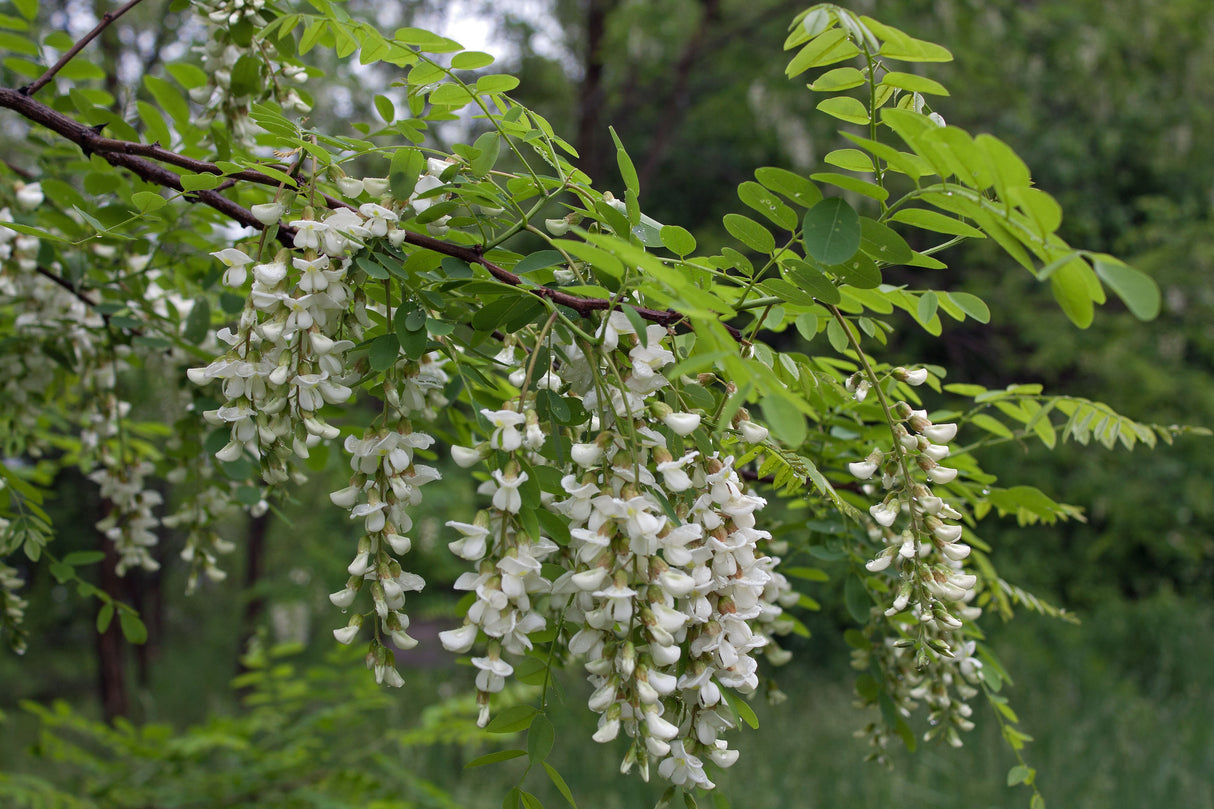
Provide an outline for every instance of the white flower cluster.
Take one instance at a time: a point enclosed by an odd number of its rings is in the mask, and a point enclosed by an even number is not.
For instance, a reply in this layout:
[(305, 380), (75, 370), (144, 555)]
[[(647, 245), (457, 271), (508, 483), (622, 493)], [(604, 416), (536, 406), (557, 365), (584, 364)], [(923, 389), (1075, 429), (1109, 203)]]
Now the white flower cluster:
[[(38, 403), (46, 396), (55, 378), (55, 364), (47, 361), (44, 344), (51, 340), (59, 353), (77, 368), (84, 368), (95, 360), (101, 342), (98, 335), (104, 324), (102, 319), (78, 297), (35, 270), (41, 242), (38, 238), (4, 227), (2, 223), (14, 221), (10, 208), (0, 208), (0, 305), (12, 312), (12, 343), (0, 359), (0, 399), (6, 403), (0, 416), (0, 426), (9, 439), (21, 441), (23, 450), (37, 457), (49, 448), (29, 443), (37, 433), (36, 425), (41, 413)], [(43, 201), (38, 184), (28, 184), (17, 192), (19, 207), (31, 207)], [(37, 194), (21, 202), (21, 196), (36, 190)], [(61, 268), (56, 265), (48, 269), (58, 272)]]
[[(25, 654), (27, 642), (22, 626), (28, 602), (16, 593), (25, 584), (14, 568), (0, 562), (0, 629), (4, 629), (9, 635), (9, 646), (18, 654)], [(0, 518), (0, 536), (4, 536), (10, 526), (7, 520)]]
[[(979, 693), (983, 663), (975, 656), (976, 642), (954, 631), (940, 629), (932, 633), (933, 640), (952, 649), (952, 655), (926, 658), (916, 653), (912, 645), (903, 640), (887, 637), (876, 646), (853, 650), (851, 663), (855, 669), (867, 672), (877, 670), (882, 673), (881, 692), (889, 697), (899, 715), (906, 720), (924, 703), (929, 710), (924, 740), (942, 739), (954, 748), (964, 745), (960, 733), (973, 730), (971, 699)], [(873, 721), (855, 735), (868, 741), (874, 751), (869, 757), (888, 764), (887, 749), (896, 738), (885, 722)], [(876, 700), (865, 700), (862, 704), (874, 705)]]
[[(962, 514), (935, 494), (929, 484), (948, 484), (957, 477), (956, 469), (939, 464), (949, 453), (948, 443), (956, 436), (956, 424), (933, 424), (923, 410), (915, 410), (903, 401), (894, 406), (893, 415), (900, 420), (893, 426), (897, 446), (888, 453), (875, 449), (864, 461), (849, 463), (850, 473), (864, 481), (880, 474), (882, 488), (888, 492), (883, 500), (868, 509), (874, 524), (869, 534), (886, 545), (866, 566), (870, 572), (879, 572), (895, 565), (902, 576), (886, 615), (891, 617), (909, 608), (926, 624), (938, 622), (949, 630), (962, 627), (961, 618), (977, 617), (977, 610), (964, 604), (972, 599), (976, 576), (964, 571), (962, 564), (972, 550), (962, 540)], [(909, 517), (899, 532), (893, 529), (904, 513)]]
[[(414, 648), (418, 642), (406, 633), (411, 622), (404, 610), (405, 594), (423, 589), (423, 578), (402, 568), (401, 559), (411, 550), (412, 542), (407, 535), (414, 525), (408, 511), (422, 502), (421, 486), (441, 478), (437, 468), (415, 462), (415, 451), (428, 449), (435, 439), (425, 432), (414, 431), (408, 415), (429, 413), (447, 403), (441, 392), (448, 380), (438, 356), (426, 356), (421, 363), (401, 362), (388, 375), (386, 404), (401, 417), (390, 427), (371, 428), (360, 439), (350, 435), (345, 442), (353, 473), (348, 486), (329, 495), (334, 504), (349, 510), (351, 519), (362, 519), (364, 533), (348, 570), (349, 578), (345, 587), (329, 596), (333, 604), (347, 612), (365, 586), (369, 589), (378, 625), (366, 660), (378, 683), (398, 687), (405, 683), (395, 667), (394, 652), (380, 638), (386, 636), (397, 650)], [(346, 627), (334, 630), (335, 639), (344, 644), (352, 643), (363, 624), (363, 614), (355, 612)]]
[[(189, 97), (202, 109), (200, 122), (204, 125), (220, 116), (226, 123), (231, 137), (238, 142), (251, 143), (258, 129), (248, 117), (251, 103), (273, 99), (285, 110), (306, 114), (311, 108), (292, 84), (302, 83), (306, 76), (306, 70), (302, 65), (282, 64), (269, 57), (273, 50), (270, 44), (250, 42), (241, 46), (232, 35), (232, 27), (246, 20), (256, 29), (263, 24), (260, 14), (266, 4), (265, 0), (197, 0), (193, 5), (206, 23), (207, 31), (203, 44), (195, 49), (200, 53), (207, 82), (189, 90)], [(233, 72), (242, 58), (256, 65), (258, 77), (254, 92), (233, 93), (232, 84)]]
[[(354, 297), (344, 279), (350, 262), (345, 253), (356, 244), (335, 229), (322, 254), (316, 229), (301, 226), (305, 223), (325, 225), (306, 218), (299, 222), (296, 244), (303, 248), (300, 257), (281, 250), (273, 261), (252, 266), (253, 284), (236, 332), (223, 328), (217, 336), (232, 348), (205, 367), (189, 369), (188, 376), (196, 385), (220, 380), (226, 401), (224, 405), (203, 415), (213, 426), (229, 426), (231, 440), (216, 456), (223, 461), (234, 461), (246, 450), (262, 462), (262, 477), (270, 484), (285, 482), (289, 478), (286, 462), (291, 454), (307, 459), (310, 447), (338, 436), (338, 429), (328, 424), (319, 412), (324, 405), (345, 403), (353, 393), (348, 385), (357, 378), (345, 365), (344, 354), (355, 343), (338, 337), (344, 326), (356, 335), (361, 324), (351, 325), (346, 315)], [(252, 259), (237, 248), (227, 248), (214, 254), (228, 266), (224, 281), (235, 288), (244, 285)]]
[[(642, 337), (621, 312), (606, 318), (600, 333), (607, 360), (591, 360), (575, 346), (563, 346), (560, 374), (545, 368), (521, 399), (482, 413), (492, 430), (481, 447), (452, 449), (456, 462), (468, 466), (490, 457), (495, 468), (481, 490), (493, 503), (471, 523), (448, 522), (460, 536), (449, 544), (454, 553), (479, 565), (455, 585), (477, 595), (462, 627), (439, 635), (446, 648), (462, 654), (487, 637), (487, 654), (475, 658), (482, 724), (488, 720), (488, 695), (501, 689), (514, 668), (501, 655), (519, 655), (532, 647), (532, 635), (558, 622), (568, 635), (568, 649), (583, 660), (594, 690), (588, 706), (600, 716), (595, 739), (604, 743), (623, 733), (633, 739), (621, 767), (637, 766), (646, 779), (654, 760), (661, 776), (680, 786), (712, 788), (705, 763), (728, 768), (738, 757), (721, 735), (734, 726), (734, 714), (722, 695), (727, 688), (748, 695), (759, 685), (755, 653), (763, 651), (776, 663), (787, 658), (772, 637), (792, 628), (782, 609), (797, 599), (764, 547), (771, 534), (756, 527), (755, 514), (766, 502), (747, 491), (729, 457), (703, 453), (693, 444), (701, 417), (674, 410), (655, 395), (670, 383), (659, 371), (674, 361), (665, 327), (650, 325)], [(549, 429), (540, 424), (534, 409), (535, 388), (579, 400), (591, 417), (566, 431), (568, 457), (560, 463), (562, 496), (539, 491), (525, 469), (553, 465)], [(564, 547), (526, 523), (522, 510), (544, 507), (568, 519), (569, 541)], [(619, 386), (605, 385), (610, 364), (619, 368)], [(521, 366), (510, 377), (520, 389), (527, 385), (526, 372)], [(542, 574), (544, 562), (564, 570), (551, 581)], [(749, 439), (765, 438), (752, 424)], [(514, 363), (510, 349), (501, 358)]]
[(151, 571), (158, 570), (159, 564), (149, 553), (159, 540), (154, 530), (160, 522), (151, 509), (162, 503), (161, 493), (144, 487), (144, 477), (153, 471), (152, 463), (142, 462), (132, 465), (113, 463), (107, 451), (102, 451), (103, 465), (90, 474), (88, 478), (100, 486), (101, 496), (107, 500), (107, 515), (95, 525), (112, 543), (119, 557), (116, 566), (117, 573), (122, 576), (126, 570), (136, 567)]
[[(221, 329), (217, 336), (231, 348), (205, 367), (189, 369), (188, 376), (197, 385), (221, 381), (225, 405), (203, 415), (213, 426), (229, 426), (231, 440), (216, 456), (223, 461), (233, 461), (246, 451), (262, 461), (262, 476), (270, 485), (287, 481), (287, 460), (292, 454), (307, 459), (310, 447), (339, 434), (319, 413), (323, 405), (347, 402), (360, 375), (348, 367), (344, 356), (371, 324), (366, 294), (351, 282), (352, 256), (378, 238), (398, 247), (405, 238), (398, 211), (425, 209), (434, 200), (417, 197), (442, 185), (437, 176), (452, 164), (432, 159), (410, 198), (400, 203), (387, 198), (361, 204), (357, 210), (341, 207), (319, 218), (310, 207), (288, 225), (294, 229), (293, 251), (282, 249), (272, 261), (260, 263), (235, 246), (212, 253), (226, 267), (222, 281), (231, 288), (243, 288), (252, 274), (252, 285), (236, 330)], [(387, 193), (387, 181), (379, 178), (343, 179), (342, 186), (353, 197)], [(267, 225), (278, 222), (288, 211), (281, 201), (252, 206), (254, 214)], [(407, 400), (404, 408), (424, 412)]]

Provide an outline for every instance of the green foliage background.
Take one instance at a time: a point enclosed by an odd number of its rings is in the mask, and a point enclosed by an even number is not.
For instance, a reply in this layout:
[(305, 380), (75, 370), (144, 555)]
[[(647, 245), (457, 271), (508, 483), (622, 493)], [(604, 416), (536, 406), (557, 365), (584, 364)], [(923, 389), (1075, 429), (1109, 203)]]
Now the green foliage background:
[[(1214, 144), (1214, 14), (1202, 0), (1025, 3), (1014, 0), (910, 0), (879, 9), (889, 23), (950, 47), (956, 58), (939, 76), (954, 92), (938, 106), (946, 119), (975, 131), (997, 132), (1032, 165), (1036, 182), (1064, 204), (1066, 239), (1123, 256), (1155, 278), (1164, 291), (1164, 313), (1150, 327), (1111, 311), (1082, 333), (1070, 327), (1041, 287), (981, 244), (951, 261), (970, 289), (992, 304), (994, 331), (949, 327), (942, 341), (904, 347), (950, 367), (950, 379), (995, 387), (1026, 380), (1112, 402), (1123, 412), (1162, 423), (1208, 424), (1214, 408), (1214, 289), (1214, 220), (1210, 215)], [(245, 599), (261, 594), (271, 603), (298, 601), (327, 621), (325, 594), (335, 585), (297, 572), (339, 569), (331, 540), (349, 526), (311, 515), (308, 494), (271, 529), (269, 574), (256, 593), (242, 592), (238, 570), (227, 583), (191, 600), (169, 576), (167, 642), (142, 690), (140, 717), (163, 725), (122, 734), (88, 723), (92, 626), (75, 614), (72, 597), (48, 577), (31, 582), (35, 636), (49, 639), (24, 661), (0, 657), (0, 715), (10, 731), (0, 745), (0, 797), (18, 805), (241, 805), (227, 789), (243, 778), (256, 793), (248, 805), (489, 806), (514, 782), (510, 764), (462, 772), (461, 763), (488, 749), (484, 736), (458, 730), (452, 715), (422, 715), (412, 705), (371, 693), (351, 664), (310, 667), (330, 644), (325, 626), (288, 672), (259, 659), (261, 708), (241, 710), (226, 687), (240, 641), (231, 632)], [(999, 633), (1035, 761), (1054, 806), (1214, 805), (1210, 730), (1184, 720), (1213, 714), (1214, 456), (1202, 441), (1188, 440), (1152, 453), (1066, 447), (1052, 454), (1013, 444), (987, 466), (1006, 485), (1028, 483), (1086, 508), (1088, 521), (1022, 531), (1011, 525), (994, 538), (1003, 573), (1076, 610), (1085, 624), (1077, 628), (1033, 617)], [(783, 3), (607, 3), (601, 121), (613, 123), (638, 164), (664, 179), (645, 186), (646, 212), (660, 221), (681, 224), (711, 248), (736, 186), (754, 166), (814, 163), (836, 143), (832, 125), (818, 121), (803, 87), (771, 69), (791, 7)], [(1008, 763), (990, 715), (966, 751), (897, 759), (893, 775), (855, 764), (864, 749), (848, 737), (858, 718), (847, 706), (846, 649), (830, 640), (845, 616), (823, 616), (783, 685), (791, 702), (767, 714), (743, 756), (773, 769), (721, 784), (739, 806), (778, 806), (794, 795), (821, 806), (1011, 806), (1020, 800), (1001, 785)], [(554, 61), (531, 48), (532, 24), (505, 12), (502, 31), (517, 48), (520, 99), (548, 115), (558, 130), (576, 130), (579, 95), (568, 58)], [(557, 728), (568, 762), (559, 766), (585, 806), (636, 806), (655, 799), (654, 789), (616, 779), (587, 752), (586, 727)], [(417, 671), (405, 696), (444, 695), (448, 673)], [(571, 35), (585, 32), (585, 4), (557, 2), (554, 13)], [(382, 748), (355, 757), (344, 745), (371, 724), (384, 739)], [(20, 709), (17, 699), (68, 698), (76, 714)], [(58, 522), (68, 524), (77, 483), (62, 482)], [(62, 552), (91, 546), (85, 533), (62, 534)], [(306, 706), (286, 694), (295, 682), (313, 688)], [(453, 503), (428, 499), (436, 526)], [(694, 21), (712, 15), (697, 49)], [(679, 57), (696, 54), (682, 84)], [(84, 740), (79, 753), (57, 740)], [(585, 700), (570, 684), (569, 704)]]

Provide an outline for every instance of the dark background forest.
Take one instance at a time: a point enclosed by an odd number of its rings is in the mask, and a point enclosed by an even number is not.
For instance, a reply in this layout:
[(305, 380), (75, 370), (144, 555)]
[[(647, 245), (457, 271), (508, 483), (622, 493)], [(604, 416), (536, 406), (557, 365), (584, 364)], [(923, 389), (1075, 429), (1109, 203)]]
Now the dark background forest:
[[(418, 656), (402, 693), (379, 694), (349, 656), (333, 656), (327, 593), (337, 588), (351, 530), (341, 517), (313, 507), (340, 474), (335, 459), (313, 484), (265, 516), (230, 525), (239, 545), (226, 582), (186, 597), (175, 536), (158, 549), (162, 570), (113, 584), (144, 613), (150, 641), (133, 649), (116, 632), (97, 638), (91, 608), (42, 570), (29, 580), (31, 648), (23, 658), (0, 654), (0, 795), (20, 782), (33, 795), (39, 778), (101, 806), (343, 805), (316, 799), (317, 772), (338, 778), (344, 793), (386, 806), (493, 806), (520, 775), (508, 763), (464, 772), (461, 765), (501, 741), (465, 728), (471, 675), (434, 656)], [(954, 248), (932, 286), (978, 293), (992, 309), (992, 329), (949, 324), (940, 340), (918, 335), (908, 317), (887, 352), (947, 367), (949, 380), (998, 387), (1023, 381), (1108, 402), (1123, 413), (1152, 422), (1209, 425), (1214, 408), (1214, 160), (1214, 12), (1205, 0), (904, 0), (851, 6), (953, 51), (955, 61), (932, 69), (953, 94), (935, 107), (949, 122), (1008, 141), (1066, 213), (1061, 235), (1073, 244), (1118, 255), (1155, 278), (1163, 291), (1163, 313), (1144, 325), (1110, 302), (1086, 331), (1073, 328), (1045, 290), (988, 244)], [(1053, 452), (1009, 442), (983, 460), (1005, 485), (1029, 484), (1084, 510), (1085, 519), (1043, 527), (1004, 520), (985, 531), (1004, 576), (1077, 616), (1078, 625), (1024, 612), (1009, 624), (990, 614), (982, 622), (1016, 684), (1005, 692), (1034, 741), (1024, 749), (1052, 806), (1214, 806), (1214, 732), (1202, 717), (1214, 716), (1214, 452), (1208, 438), (1187, 437), (1152, 451), (1064, 445)], [(519, 100), (541, 111), (577, 145), (582, 166), (604, 189), (619, 185), (608, 125), (613, 126), (637, 164), (646, 215), (690, 229), (707, 248), (720, 240), (722, 214), (736, 209), (735, 187), (763, 165), (810, 172), (839, 141), (837, 121), (815, 113), (803, 80), (786, 80), (780, 51), (788, 22), (802, 4), (764, 0), (556, 0), (519, 3), (399, 4), (391, 24), (437, 24), (459, 41), (462, 26), (488, 35), (500, 69), (520, 76)], [(1013, 760), (991, 711), (981, 711), (966, 747), (896, 755), (891, 771), (862, 761), (868, 750), (850, 734), (866, 720), (851, 707), (845, 610), (829, 607), (804, 617), (813, 633), (778, 679), (789, 701), (760, 713), (761, 728), (743, 743), (744, 762), (720, 783), (737, 806), (1022, 806), (1028, 798), (1004, 785)], [(569, 721), (556, 729), (573, 795), (590, 808), (652, 805), (659, 790), (616, 775), (612, 756), (595, 754), (579, 686), (569, 681)], [(150, 3), (108, 32), (99, 52), (116, 63), (137, 50), (146, 68), (175, 41), (174, 20)], [(96, 548), (97, 498), (86, 481), (64, 479), (54, 509), (62, 551)], [(355, 121), (373, 116), (367, 78), (340, 74), (317, 103)], [(444, 513), (473, 498), (470, 487), (449, 486), (427, 498), (420, 547), (441, 548)], [(439, 627), (455, 605), (428, 598), (426, 622)], [(459, 570), (432, 561), (426, 579), (449, 582)], [(842, 604), (828, 581), (814, 598), (825, 605)], [(71, 707), (59, 713), (22, 706), (62, 699)], [(135, 722), (106, 730), (106, 713)], [(349, 3), (351, 11), (375, 15), (374, 3)]]

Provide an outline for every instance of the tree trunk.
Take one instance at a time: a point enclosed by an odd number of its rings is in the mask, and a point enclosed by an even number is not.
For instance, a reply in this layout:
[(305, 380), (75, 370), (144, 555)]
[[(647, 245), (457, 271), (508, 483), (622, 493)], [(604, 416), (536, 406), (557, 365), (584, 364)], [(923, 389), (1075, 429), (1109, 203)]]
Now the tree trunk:
[(237, 674), (248, 671), (243, 662), (243, 657), (249, 643), (255, 634), (265, 608), (265, 598), (256, 591), (263, 574), (267, 532), (271, 513), (267, 510), (264, 514), (250, 518), (248, 539), (246, 545), (246, 557), (244, 591), (245, 603), (237, 652)]
[[(115, 614), (105, 632), (97, 634), (96, 646), (98, 669), (98, 693), (106, 721), (110, 722), (119, 717), (129, 716), (129, 700), (126, 686), (124, 644), (119, 621)], [(120, 600), (123, 579), (117, 573), (118, 554), (111, 540), (101, 535), (100, 548), (105, 555), (101, 562), (99, 588), (116, 601)], [(102, 508), (108, 511), (111, 506), (107, 501)], [(99, 611), (104, 602), (98, 604)]]

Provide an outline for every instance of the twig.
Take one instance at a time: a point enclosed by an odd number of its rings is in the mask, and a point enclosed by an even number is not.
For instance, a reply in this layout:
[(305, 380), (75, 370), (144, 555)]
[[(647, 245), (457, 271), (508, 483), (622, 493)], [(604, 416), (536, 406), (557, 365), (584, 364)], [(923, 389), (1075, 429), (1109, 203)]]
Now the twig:
[(70, 282), (46, 268), (40, 266), (36, 266), (35, 271), (66, 290), (79, 300), (91, 308), (95, 308), (99, 304), (86, 295), (74, 284)]
[(99, 23), (89, 32), (72, 46), (57, 62), (33, 83), (20, 88), (19, 92), (27, 96), (31, 96), (48, 83), (72, 59), (95, 38), (101, 34), (108, 26), (143, 0), (130, 0), (115, 12), (106, 12)]
[[(11, 109), (33, 122), (44, 126), (78, 145), (86, 155), (97, 154), (112, 165), (126, 169), (148, 182), (179, 191), (184, 191), (179, 175), (152, 161), (157, 161), (195, 172), (224, 176), (229, 181), (240, 180), (277, 187), (282, 184), (280, 180), (255, 170), (248, 170), (226, 174), (215, 164), (181, 155), (155, 144), (145, 144), (102, 137), (98, 129), (86, 126), (19, 91), (0, 87), (0, 106)], [(523, 286), (523, 279), (486, 258), (482, 247), (456, 245), (418, 233), (406, 230), (406, 243), (482, 266), (497, 280), (513, 286)], [(209, 206), (240, 224), (261, 230), (266, 227), (246, 208), (224, 197), (216, 189), (187, 192), (190, 198)], [(617, 308), (611, 300), (581, 297), (546, 287), (530, 287), (528, 292), (575, 311), (584, 318), (593, 312)], [(644, 320), (670, 327), (686, 319), (678, 311), (635, 307)], [(284, 246), (294, 247), (295, 229), (281, 224), (275, 236)], [(321, 195), (327, 207), (355, 209), (353, 205), (328, 195)], [(736, 328), (726, 325), (726, 329), (737, 340), (742, 341), (742, 335)], [(293, 190), (299, 190), (298, 181)]]

